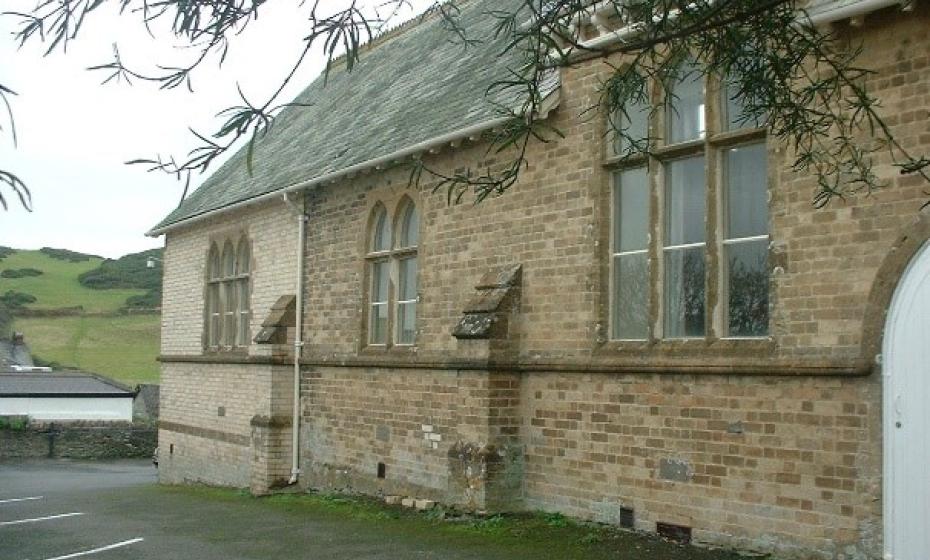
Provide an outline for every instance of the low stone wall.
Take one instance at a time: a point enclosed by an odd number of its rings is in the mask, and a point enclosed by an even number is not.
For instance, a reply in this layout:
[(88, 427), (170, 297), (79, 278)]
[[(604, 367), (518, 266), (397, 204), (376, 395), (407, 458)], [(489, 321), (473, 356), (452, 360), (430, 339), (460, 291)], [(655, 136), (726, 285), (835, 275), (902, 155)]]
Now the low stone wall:
[(152, 424), (100, 422), (55, 422), (51, 423), (7, 424), (0, 428), (0, 461), (19, 459), (48, 458), (103, 459), (151, 457), (157, 443), (157, 428)]

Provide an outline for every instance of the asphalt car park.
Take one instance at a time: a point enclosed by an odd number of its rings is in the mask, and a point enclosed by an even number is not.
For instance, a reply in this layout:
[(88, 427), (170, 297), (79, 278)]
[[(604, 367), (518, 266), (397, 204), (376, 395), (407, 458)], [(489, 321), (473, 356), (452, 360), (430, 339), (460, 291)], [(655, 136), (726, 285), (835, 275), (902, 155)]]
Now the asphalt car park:
[[(176, 560), (378, 559), (509, 560), (529, 559), (642, 560), (735, 560), (736, 553), (675, 545), (645, 534), (609, 531), (606, 539), (591, 545), (599, 530), (573, 525), (560, 517), (547, 521), (546, 514), (538, 514), (523, 525), (496, 518), (463, 527), (435, 517), (387, 508), (381, 504), (323, 496), (289, 495), (257, 500), (242, 492), (194, 487), (167, 487), (156, 484), (156, 470), (149, 460), (86, 463), (51, 460), (0, 465), (0, 560)], [(359, 507), (365, 515), (352, 515)]]
[(129, 461), (90, 463), (46, 461), (0, 465), (0, 560), (64, 560), (75, 558), (94, 560), (145, 560), (186, 559), (209, 560), (254, 559), (305, 559), (428, 558), (459, 559), (512, 558), (512, 551), (498, 553), (479, 546), (462, 548), (382, 531), (371, 522), (297, 514), (265, 508), (260, 500), (242, 499), (224, 500), (209, 499), (183, 490), (158, 487), (152, 461)]

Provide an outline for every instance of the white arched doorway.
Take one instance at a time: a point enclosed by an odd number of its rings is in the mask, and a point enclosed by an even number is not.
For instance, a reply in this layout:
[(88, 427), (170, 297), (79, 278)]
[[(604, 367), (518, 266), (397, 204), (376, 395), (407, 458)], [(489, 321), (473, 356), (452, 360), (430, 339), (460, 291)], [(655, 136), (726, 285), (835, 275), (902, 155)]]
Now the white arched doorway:
[(883, 359), (883, 477), (884, 550), (886, 560), (930, 560), (930, 242), (926, 242), (911, 260), (895, 291), (887, 317), (882, 351)]

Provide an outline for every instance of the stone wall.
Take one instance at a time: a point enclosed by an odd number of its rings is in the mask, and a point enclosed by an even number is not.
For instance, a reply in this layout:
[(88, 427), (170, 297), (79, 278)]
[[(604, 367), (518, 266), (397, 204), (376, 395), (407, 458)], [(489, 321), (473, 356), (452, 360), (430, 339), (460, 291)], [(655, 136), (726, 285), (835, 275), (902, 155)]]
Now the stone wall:
[(30, 423), (23, 427), (8, 427), (0, 428), (0, 461), (41, 458), (96, 459), (134, 458), (150, 458), (155, 450), (157, 438), (156, 427), (146, 424), (115, 423), (107, 422), (55, 422), (46, 424)]
[[(206, 282), (206, 260), (212, 238), (229, 234), (238, 240), (238, 235), (244, 233), (251, 242), (250, 302), (251, 306), (250, 331), (253, 337), (274, 303), (281, 295), (293, 294), (295, 290), (297, 221), (289, 207), (278, 198), (273, 202), (222, 215), (222, 219), (212, 219), (199, 222), (196, 228), (177, 231), (166, 236), (164, 263), (164, 292), (162, 314), (161, 351), (162, 355), (201, 355), (204, 348), (204, 298)], [(267, 355), (271, 349), (254, 344), (249, 350), (249, 355)]]
[[(530, 145), (527, 168), (506, 195), (482, 204), (447, 204), (445, 192), (431, 192), (434, 185), (426, 177), (419, 186), (409, 185), (407, 170), (381, 171), (310, 191), (307, 254), (305, 355), (320, 359), (359, 359), (382, 364), (397, 359), (430, 362), (461, 356), (449, 331), (457, 323), (478, 279), (489, 270), (513, 264), (523, 264), (523, 299), (516, 327), (518, 359), (537, 364), (572, 368), (581, 363), (613, 370), (620, 366), (632, 371), (719, 367), (735, 372), (797, 373), (802, 372), (867, 373), (874, 357), (882, 318), (875, 316), (873, 290), (884, 279), (877, 274), (888, 259), (902, 258), (893, 248), (914, 233), (927, 190), (917, 176), (903, 176), (880, 154), (875, 171), (888, 187), (835, 202), (825, 209), (812, 208), (815, 180), (786, 170), (785, 150), (769, 141), (769, 166), (771, 260), (775, 269), (770, 280), (770, 336), (763, 340), (731, 340), (721, 336), (722, 302), (708, 308), (711, 336), (700, 340), (666, 340), (658, 336), (643, 344), (608, 340), (610, 213), (611, 174), (605, 163), (606, 118), (589, 109), (598, 103), (596, 88), (610, 68), (594, 62), (563, 71), (562, 104), (550, 116), (551, 124), (565, 134), (565, 139)], [(919, 6), (907, 14), (893, 9), (870, 15), (866, 27), (841, 27), (852, 42), (865, 42), (861, 65), (879, 70), (868, 82), (893, 131), (911, 153), (930, 153), (930, 139), (924, 130), (930, 114), (928, 56), (930, 8)], [(391, 211), (405, 196), (416, 203), (421, 213), (418, 274), (417, 351), (406, 357), (398, 349), (383, 351), (365, 346), (367, 275), (365, 259), (372, 207), (381, 202)], [(480, 168), (505, 160), (507, 153), (488, 158), (485, 145), (467, 143), (426, 158), (426, 164), (448, 172), (467, 164)]]
[(136, 386), (136, 395), (133, 401), (133, 419), (138, 420), (153, 422), (158, 420), (159, 414), (159, 393), (160, 389), (158, 384), (140, 384)]
[(472, 509), (556, 511), (581, 518), (616, 524), (631, 512), (637, 528), (655, 532), (657, 522), (689, 527), (695, 541), (798, 556), (867, 558), (880, 552), (881, 434), (880, 378), (876, 375), (864, 378), (715, 375), (504, 373), (452, 370), (316, 367), (304, 374), (303, 485), (346, 491), (423, 497)]
[(653, 531), (658, 521), (692, 528), (695, 541), (768, 551), (793, 552), (806, 559), (813, 551), (825, 557), (870, 558), (880, 556), (881, 516), (881, 383), (878, 375), (863, 379), (759, 377), (733, 375), (572, 375), (539, 373), (523, 379), (526, 456), (526, 504), (532, 509), (557, 510), (568, 515), (615, 523), (622, 507), (632, 509), (638, 529)]
[(499, 400), (507, 400), (514, 412), (518, 397), (516, 384), (509, 375), (474, 371), (351, 369), (320, 367), (306, 373), (304, 380), (304, 424), (303, 428), (305, 485), (369, 493), (404, 494), (479, 509), (493, 508), (511, 510), (520, 509), (522, 471), (514, 479), (510, 475), (513, 470), (521, 471), (522, 451), (514, 437), (516, 415), (500, 416)]
[[(881, 552), (881, 378), (876, 363), (886, 305), (909, 256), (930, 236), (930, 217), (920, 213), (926, 187), (880, 159), (876, 171), (889, 187), (814, 210), (811, 203), (814, 181), (784, 169), (784, 150), (770, 141), (769, 181), (772, 258), (770, 336), (754, 340), (729, 340), (716, 334), (700, 340), (608, 341), (611, 175), (604, 158), (606, 118), (588, 109), (597, 104), (596, 86), (610, 69), (598, 60), (563, 72), (562, 103), (550, 117), (565, 139), (531, 145), (522, 179), (503, 197), (480, 204), (448, 205), (444, 191), (432, 193), (433, 184), (409, 185), (406, 170), (380, 171), (320, 187), (309, 192), (301, 434), (302, 484), (329, 488), (414, 495), (481, 509), (540, 509), (609, 522), (626, 522), (631, 511), (637, 528), (653, 531), (660, 522), (692, 528), (694, 540), (805, 557), (869, 558)], [(253, 242), (253, 332), (275, 298), (292, 290), (294, 225), (283, 204), (274, 200), (167, 235), (162, 444), (174, 444), (174, 462), (161, 474), (166, 482), (196, 481), (267, 488), (283, 478), (288, 460), (289, 371), (283, 356), (254, 345), (242, 356), (205, 355), (202, 348), (203, 268), (209, 236), (222, 229), (247, 227)], [(919, 2), (909, 14), (890, 9), (869, 16), (864, 27), (837, 26), (853, 43), (864, 41), (863, 65), (880, 71), (868, 79), (892, 130), (912, 153), (930, 153), (926, 124), (930, 110), (930, 7)], [(407, 197), (421, 212), (416, 346), (375, 348), (365, 344), (367, 273), (365, 256), (372, 209), (380, 202), (391, 212)], [(522, 264), (521, 296), (512, 309), (505, 339), (483, 343), (458, 340), (450, 335), (486, 271)], [(498, 164), (507, 154), (488, 156), (485, 145), (467, 142), (426, 157), (439, 170)]]
[[(288, 478), (290, 460), (290, 425), (261, 419), (285, 417), (290, 420), (292, 397), (292, 369), (269, 364), (251, 363), (245, 360), (239, 363), (189, 363), (167, 362), (162, 368), (159, 432), (160, 459), (163, 464), (159, 471), (160, 480), (167, 483), (200, 482), (241, 487), (252, 486), (258, 494)], [(258, 469), (266, 472), (259, 486), (253, 486), (253, 454), (252, 443), (257, 436), (264, 450), (254, 457), (269, 457), (274, 462), (260, 461)]]
[[(289, 442), (290, 429), (277, 422), (259, 424), (260, 434), (253, 434), (253, 419), (290, 416), (293, 391), (289, 369), (275, 367), (272, 355), (285, 356), (293, 353), (287, 345), (251, 345), (247, 351), (204, 353), (204, 310), (205, 266), (211, 239), (217, 236), (246, 234), (252, 245), (250, 274), (251, 336), (256, 334), (275, 301), (281, 296), (295, 293), (297, 219), (283, 201), (277, 200), (215, 220), (202, 221), (197, 228), (179, 231), (167, 236), (165, 254), (165, 290), (162, 320), (161, 352), (162, 356), (159, 441), (162, 465), (159, 471), (160, 480), (169, 484), (192, 481), (252, 488), (260, 493), (288, 477), (291, 447), (281, 448), (283, 441)], [(264, 458), (256, 469), (251, 468), (253, 435), (263, 442), (263, 451), (255, 456)], [(171, 358), (192, 355), (201, 359), (192, 363)]]

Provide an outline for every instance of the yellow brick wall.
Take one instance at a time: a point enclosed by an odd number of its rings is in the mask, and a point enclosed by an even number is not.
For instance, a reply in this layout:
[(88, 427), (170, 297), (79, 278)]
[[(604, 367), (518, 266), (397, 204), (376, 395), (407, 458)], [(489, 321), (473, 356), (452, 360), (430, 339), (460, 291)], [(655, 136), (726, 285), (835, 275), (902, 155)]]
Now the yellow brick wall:
[[(302, 443), (307, 478), (324, 486), (416, 493), (467, 503), (450, 462), (450, 451), (461, 444), (521, 446), (522, 485), (514, 500), (526, 506), (606, 521), (616, 520), (620, 506), (634, 508), (639, 528), (654, 530), (657, 520), (692, 526), (696, 540), (829, 558), (875, 556), (881, 544), (881, 418), (879, 374), (868, 371), (879, 341), (881, 317), (868, 316), (876, 291), (880, 266), (897, 257), (892, 249), (915, 226), (927, 187), (881, 162), (878, 171), (889, 187), (813, 210), (814, 181), (785, 171), (778, 146), (770, 145), (772, 243), (785, 254), (785, 270), (771, 277), (772, 340), (660, 342), (634, 347), (605, 341), (610, 173), (603, 167), (604, 117), (583, 112), (597, 102), (595, 90), (608, 67), (596, 60), (563, 73), (562, 104), (550, 117), (565, 139), (531, 146), (524, 176), (505, 196), (474, 206), (470, 198), (452, 207), (429, 180), (409, 186), (407, 170), (379, 171), (309, 192)], [(225, 227), (247, 225), (254, 243), (253, 330), (276, 297), (293, 289), (293, 222), (281, 203), (268, 203), (170, 234), (167, 243), (163, 354), (201, 355), (203, 264), (208, 236)], [(417, 346), (412, 350), (364, 348), (365, 243), (371, 207), (380, 200), (392, 208), (405, 194), (415, 200), (421, 213)], [(910, 15), (891, 10), (867, 17), (864, 28), (837, 28), (866, 44), (862, 64), (879, 70), (869, 81), (895, 134), (915, 154), (930, 154), (930, 7), (920, 3)], [(489, 373), (456, 368), (474, 355), (450, 335), (478, 279), (491, 268), (523, 264), (522, 291), (507, 354), (515, 381), (505, 389), (493, 389)], [(164, 364), (168, 417), (200, 426), (218, 425), (209, 415), (219, 394), (230, 400), (250, 396), (234, 424), (236, 433), (245, 434), (247, 415), (270, 406), (262, 392), (276, 390), (281, 404), (288, 398), (280, 383), (227, 382), (231, 379), (255, 380), (260, 366), (240, 364), (212, 366)], [(495, 165), (506, 155), (487, 155), (485, 146), (469, 144), (428, 157), (428, 164), (447, 171), (474, 163)], [(869, 374), (861, 377), (807, 376), (819, 368)], [(665, 479), (669, 460), (684, 469), (686, 481)], [(426, 445), (422, 426), (431, 425), (442, 438), (436, 447)], [(377, 462), (386, 462), (388, 480), (375, 479)], [(193, 395), (190, 401), (170, 400), (172, 391)], [(487, 393), (468, 396), (471, 382)]]
[[(238, 234), (244, 232), (252, 245), (250, 282), (251, 290), (251, 332), (253, 337), (278, 296), (295, 293), (297, 257), (297, 219), (280, 198), (269, 202), (197, 222), (195, 226), (173, 231), (166, 236), (164, 298), (163, 297), (161, 351), (162, 355), (199, 355), (203, 353), (204, 306), (206, 260), (212, 238), (229, 235), (238, 240)], [(266, 347), (253, 345), (248, 349), (251, 354), (269, 354)]]
[[(165, 287), (162, 317), (162, 355), (167, 358), (161, 369), (160, 478), (166, 482), (194, 481), (248, 487), (251, 428), (250, 422), (255, 415), (272, 416), (289, 415), (293, 395), (290, 368), (247, 363), (244, 355), (234, 356), (234, 362), (222, 363), (232, 356), (214, 353), (203, 363), (170, 362), (172, 356), (204, 356), (202, 344), (203, 329), (205, 266), (211, 237), (245, 232), (252, 245), (251, 288), (251, 332), (253, 337), (277, 297), (295, 292), (297, 220), (280, 199), (215, 219), (199, 222), (196, 227), (170, 233), (167, 237), (165, 255)], [(269, 347), (252, 344), (247, 355), (260, 359), (272, 353)], [(175, 459), (168, 452), (173, 444)], [(289, 453), (281, 463), (290, 463)]]
[[(579, 375), (539, 374), (525, 377), (522, 386), (526, 451), (526, 504), (532, 509), (557, 510), (566, 514), (611, 523), (619, 506), (633, 508), (638, 529), (653, 531), (657, 521), (692, 527), (696, 541), (734, 545), (751, 549), (788, 551), (799, 548), (832, 557), (847, 548), (880, 536), (881, 411), (879, 379), (816, 379), (756, 378), (743, 376)], [(663, 461), (678, 461), (688, 472), (683, 481), (663, 471)], [(876, 549), (866, 548), (859, 553), (875, 553)]]
[[(450, 333), (481, 274), (492, 268), (519, 263), (523, 265), (523, 294), (518, 330), (520, 356), (535, 362), (601, 359), (608, 365), (630, 358), (629, 345), (602, 341), (606, 332), (608, 286), (605, 271), (609, 248), (609, 171), (602, 166), (606, 126), (603, 117), (587, 110), (598, 102), (594, 91), (608, 68), (600, 62), (592, 62), (563, 72), (562, 102), (550, 119), (566, 138), (546, 144), (534, 143), (527, 156), (530, 163), (518, 183), (503, 196), (475, 206), (468, 195), (462, 204), (448, 206), (445, 191), (431, 192), (435, 184), (425, 177), (418, 187), (407, 184), (408, 170), (378, 172), (311, 191), (308, 242), (308, 311), (306, 336), (313, 356), (356, 355), (363, 344), (361, 337), (365, 315), (364, 246), (372, 202), (395, 200), (406, 192), (417, 201), (421, 214), (418, 326), (418, 354), (446, 355), (457, 347)], [(783, 150), (770, 142), (771, 232), (772, 245), (785, 256), (785, 268), (771, 278), (771, 344), (659, 341), (637, 358), (662, 365), (674, 359), (688, 363), (728, 360), (748, 364), (850, 365), (861, 357), (865, 313), (878, 270), (893, 245), (914, 221), (927, 199), (926, 188), (916, 176), (900, 176), (882, 155), (875, 170), (888, 186), (874, 193), (835, 201), (825, 209), (815, 210), (811, 203), (817, 186), (812, 178), (796, 176), (786, 169)], [(930, 10), (920, 5), (910, 14), (888, 11), (869, 17), (866, 28), (848, 30), (851, 41), (866, 44), (860, 63), (879, 72), (869, 82), (872, 93), (882, 100), (882, 111), (900, 141), (914, 154), (930, 153), (926, 124), (930, 107)], [(428, 165), (447, 171), (464, 166), (506, 160), (503, 154), (487, 158), (485, 145), (468, 145), (427, 158)]]

